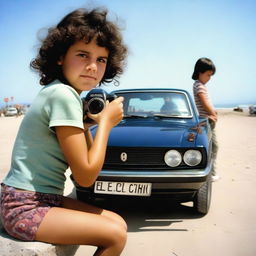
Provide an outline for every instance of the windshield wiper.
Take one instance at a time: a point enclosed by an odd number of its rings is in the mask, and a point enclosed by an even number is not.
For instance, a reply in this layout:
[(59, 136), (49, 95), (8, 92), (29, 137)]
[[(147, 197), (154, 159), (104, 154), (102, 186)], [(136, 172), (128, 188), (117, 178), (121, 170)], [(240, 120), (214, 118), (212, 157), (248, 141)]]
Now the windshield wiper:
[(182, 116), (175, 114), (170, 115), (164, 114), (153, 114), (154, 117), (163, 118), (179, 118)]
[(145, 115), (138, 115), (132, 114), (134, 115), (124, 115), (124, 118), (146, 118), (149, 116)]

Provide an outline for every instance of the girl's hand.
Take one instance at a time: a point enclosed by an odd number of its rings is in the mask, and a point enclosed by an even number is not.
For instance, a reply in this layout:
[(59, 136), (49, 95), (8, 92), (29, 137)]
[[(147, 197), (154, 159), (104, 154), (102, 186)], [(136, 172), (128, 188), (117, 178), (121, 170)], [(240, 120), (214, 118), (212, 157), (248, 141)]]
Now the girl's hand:
[(123, 116), (123, 102), (124, 98), (122, 97), (118, 97), (118, 98), (109, 103), (110, 102), (107, 102), (105, 107), (100, 113), (96, 114), (88, 114), (88, 116), (98, 124), (99, 124), (102, 122), (106, 122), (110, 127), (111, 128), (115, 126), (122, 120)]
[(217, 119), (217, 115), (209, 115), (208, 118), (214, 122), (217, 122), (218, 118)]

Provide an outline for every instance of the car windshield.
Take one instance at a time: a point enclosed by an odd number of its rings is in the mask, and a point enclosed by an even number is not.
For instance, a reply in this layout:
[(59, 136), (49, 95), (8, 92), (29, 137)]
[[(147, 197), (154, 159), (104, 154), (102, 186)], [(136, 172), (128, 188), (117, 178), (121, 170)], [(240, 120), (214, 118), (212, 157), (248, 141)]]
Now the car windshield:
[(192, 118), (192, 113), (188, 98), (186, 94), (181, 92), (152, 92), (118, 92), (117, 95), (124, 97), (124, 117), (129, 118), (129, 117), (134, 118), (145, 118), (149, 117), (166, 118)]

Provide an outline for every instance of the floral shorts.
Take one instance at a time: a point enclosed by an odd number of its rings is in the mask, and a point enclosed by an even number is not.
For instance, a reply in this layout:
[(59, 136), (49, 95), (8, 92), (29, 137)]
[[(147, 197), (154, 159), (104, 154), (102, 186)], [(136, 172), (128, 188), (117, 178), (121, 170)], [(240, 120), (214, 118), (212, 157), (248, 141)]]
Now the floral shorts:
[(59, 195), (36, 192), (30, 191), (21, 191), (7, 185), (1, 184), (1, 186), (0, 216), (4, 227), (8, 234), (18, 239), (28, 241), (33, 241), (35, 238), (37, 230), (40, 224), (44, 217), (51, 207), (57, 207), (61, 205), (63, 196)]

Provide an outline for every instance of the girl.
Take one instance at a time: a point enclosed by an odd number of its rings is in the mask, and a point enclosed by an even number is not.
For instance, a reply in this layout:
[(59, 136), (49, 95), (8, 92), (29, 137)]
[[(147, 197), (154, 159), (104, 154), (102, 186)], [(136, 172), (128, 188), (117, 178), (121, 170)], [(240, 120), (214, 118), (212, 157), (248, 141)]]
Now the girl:
[(194, 70), (192, 77), (195, 81), (193, 85), (193, 89), (194, 99), (200, 116), (203, 116), (209, 119), (209, 121), (212, 131), (212, 151), (213, 161), (212, 178), (211, 176), (212, 181), (217, 181), (220, 177), (216, 173), (216, 161), (218, 149), (218, 145), (216, 136), (215, 127), (217, 120), (217, 113), (212, 104), (209, 96), (208, 91), (206, 84), (211, 78), (211, 76), (215, 74), (216, 68), (214, 64), (210, 59), (206, 58), (201, 58), (197, 60), (195, 65)]
[(111, 82), (122, 73), (127, 50), (123, 43), (119, 29), (115, 24), (107, 20), (107, 11), (79, 9), (67, 15), (56, 27), (49, 29), (48, 34), (42, 44), (36, 59), (31, 62), (32, 68), (38, 71), (41, 77), (40, 84), (45, 86), (39, 93), (22, 122), (14, 146), (10, 171), (3, 182), (1, 191), (1, 218), (7, 232), (14, 237), (23, 240), (34, 240), (58, 244), (73, 244), (92, 245), (98, 247), (94, 255), (111, 256), (120, 255), (125, 245), (127, 228), (125, 221), (118, 215), (112, 212), (98, 208), (76, 200), (62, 196), (65, 182), (65, 171), (69, 166), (76, 182), (82, 186), (91, 186), (95, 181), (103, 165), (110, 130), (121, 121), (123, 114), (123, 98), (120, 97), (108, 104), (102, 112), (96, 115), (88, 115), (98, 126), (94, 141), (91, 135), (88, 124), (83, 122), (82, 104), (79, 94), (83, 91), (87, 91), (103, 83)]

